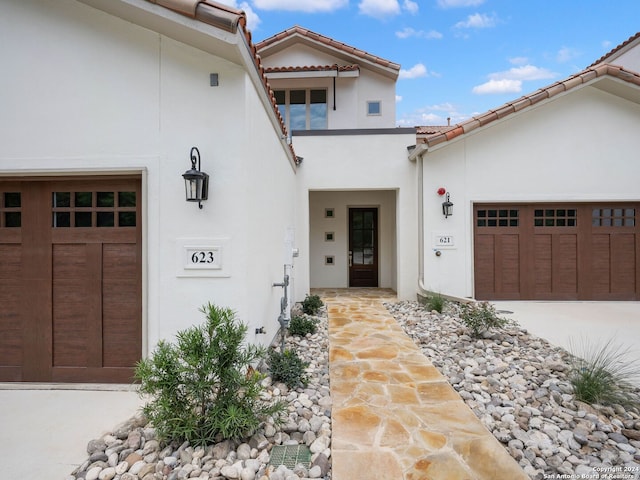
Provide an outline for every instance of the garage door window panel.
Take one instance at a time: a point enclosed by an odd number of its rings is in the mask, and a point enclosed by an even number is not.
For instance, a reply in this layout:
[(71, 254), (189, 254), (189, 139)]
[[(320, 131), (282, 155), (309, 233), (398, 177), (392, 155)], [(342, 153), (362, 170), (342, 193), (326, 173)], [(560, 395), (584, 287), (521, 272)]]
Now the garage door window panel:
[(478, 210), (477, 213), (476, 225), (479, 227), (519, 227), (519, 209), (490, 209), (488, 210)]
[(592, 226), (597, 227), (635, 227), (636, 223), (635, 218), (635, 208), (593, 208), (592, 213)]
[(0, 228), (17, 228), (21, 227), (21, 192), (4, 192), (0, 198)]
[(534, 209), (534, 227), (577, 227), (577, 209), (565, 209), (563, 208), (557, 209), (550, 208), (552, 209)]
[(136, 209), (137, 203), (136, 192), (126, 191), (115, 191), (101, 192), (80, 191), (76, 192), (54, 192), (52, 203), (54, 228), (89, 228), (96, 227), (103, 228), (126, 227), (135, 227), (137, 221)]

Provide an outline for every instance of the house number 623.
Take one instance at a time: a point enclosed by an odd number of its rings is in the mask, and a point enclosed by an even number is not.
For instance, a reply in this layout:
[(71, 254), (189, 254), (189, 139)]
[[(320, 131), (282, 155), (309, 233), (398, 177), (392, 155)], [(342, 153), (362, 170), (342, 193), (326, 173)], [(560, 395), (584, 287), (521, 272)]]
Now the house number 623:
[(197, 264), (209, 264), (215, 262), (214, 253), (213, 251), (195, 251), (191, 256), (192, 263)]

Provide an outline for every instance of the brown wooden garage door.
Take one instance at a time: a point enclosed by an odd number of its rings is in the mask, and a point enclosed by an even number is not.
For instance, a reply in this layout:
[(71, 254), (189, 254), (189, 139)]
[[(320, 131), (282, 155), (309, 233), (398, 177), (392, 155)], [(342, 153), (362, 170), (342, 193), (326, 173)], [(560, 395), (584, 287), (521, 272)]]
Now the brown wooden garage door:
[(27, 181), (0, 180), (0, 381), (69, 382), (130, 382), (135, 364), (141, 357), (141, 251), (140, 178), (93, 177), (78, 179), (31, 179)]
[(474, 206), (474, 258), (475, 296), (479, 299), (497, 300), (503, 299), (542, 300), (640, 300), (640, 203), (548, 204), (512, 205), (486, 204)]

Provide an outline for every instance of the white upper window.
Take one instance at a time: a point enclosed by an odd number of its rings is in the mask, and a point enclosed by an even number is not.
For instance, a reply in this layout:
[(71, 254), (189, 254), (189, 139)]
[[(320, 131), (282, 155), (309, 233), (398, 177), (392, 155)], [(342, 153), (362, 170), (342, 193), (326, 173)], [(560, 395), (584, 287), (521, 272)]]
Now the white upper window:
[(283, 118), (288, 131), (299, 130), (318, 130), (327, 128), (327, 91), (324, 89), (293, 89), (291, 90), (279, 90), (274, 92), (278, 108)]
[(367, 115), (381, 115), (381, 102), (379, 101), (368, 101), (367, 104)]

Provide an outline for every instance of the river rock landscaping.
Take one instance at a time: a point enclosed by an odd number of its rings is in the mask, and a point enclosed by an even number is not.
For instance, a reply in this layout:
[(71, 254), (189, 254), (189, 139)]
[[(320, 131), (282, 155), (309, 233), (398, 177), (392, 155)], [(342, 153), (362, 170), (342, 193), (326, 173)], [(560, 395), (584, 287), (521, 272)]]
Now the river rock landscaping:
[[(206, 447), (192, 447), (188, 442), (164, 444), (158, 441), (155, 430), (141, 413), (101, 438), (90, 441), (87, 446), (88, 457), (66, 480), (179, 480), (191, 478), (218, 480), (268, 480), (331, 479), (331, 398), (329, 388), (328, 354), (329, 350), (326, 311), (323, 307), (316, 317), (309, 317), (317, 320), (317, 332), (304, 337), (287, 335), (284, 348), (294, 350), (308, 365), (306, 372), (310, 383), (304, 388), (290, 389), (283, 383), (274, 382), (268, 375), (262, 380), (263, 398), (286, 402), (287, 414), (281, 426), (269, 421), (252, 436), (242, 441), (225, 440)], [(275, 446), (307, 446), (311, 462), (294, 465), (272, 465), (271, 454)], [(280, 341), (275, 348), (279, 349)]]
[[(403, 302), (384, 304), (404, 330), (448, 380), (469, 407), (532, 479), (559, 478), (604, 478), (629, 479), (640, 478), (640, 413), (636, 407), (589, 405), (576, 400), (568, 375), (568, 353), (514, 325), (488, 332), (480, 339), (472, 338), (460, 319), (460, 308), (448, 303), (444, 313), (429, 311), (419, 302)], [(295, 480), (311, 478), (331, 479), (331, 404), (328, 357), (329, 350), (326, 311), (323, 307), (315, 318), (318, 322), (318, 332), (303, 337), (287, 335), (285, 348), (295, 350), (308, 365), (309, 384), (304, 388), (290, 389), (267, 376), (263, 379), (264, 397), (286, 401), (288, 414), (282, 426), (267, 421), (253, 436), (242, 441), (221, 441), (207, 447), (192, 447), (188, 443), (163, 445), (157, 440), (155, 431), (140, 414), (101, 438), (89, 442), (87, 449), (89, 456), (66, 480), (172, 480), (192, 478), (223, 480)], [(310, 462), (289, 467), (271, 464), (271, 456), (275, 446), (307, 446), (310, 451)]]
[(417, 302), (386, 303), (387, 308), (422, 351), (449, 381), (466, 403), (532, 479), (557, 478), (606, 478), (629, 479), (640, 478), (640, 416), (637, 407), (607, 406), (593, 406), (577, 401), (567, 375), (569, 370), (568, 353), (514, 325), (490, 332), (480, 339), (472, 338), (459, 319), (459, 309), (452, 303), (444, 314), (428, 310)]

